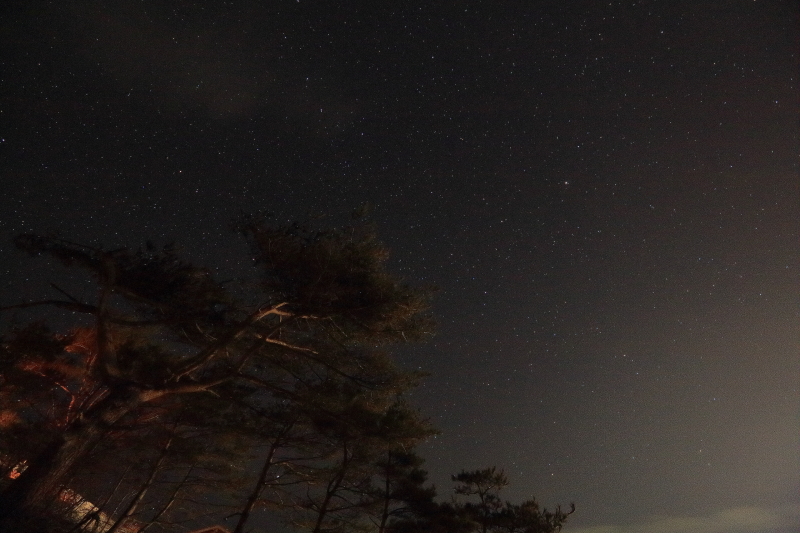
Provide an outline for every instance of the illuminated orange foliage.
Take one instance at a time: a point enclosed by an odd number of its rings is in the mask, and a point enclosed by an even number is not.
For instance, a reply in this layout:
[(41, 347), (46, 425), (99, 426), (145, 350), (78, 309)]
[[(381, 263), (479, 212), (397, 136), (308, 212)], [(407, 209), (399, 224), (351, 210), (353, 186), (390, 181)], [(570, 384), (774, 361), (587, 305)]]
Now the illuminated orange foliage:
[(18, 464), (9, 472), (8, 477), (11, 479), (15, 479), (19, 478), (22, 473), (27, 469), (27, 461), (23, 461)]
[(81, 354), (91, 358), (95, 356), (97, 352), (97, 340), (95, 328), (76, 328), (69, 334), (70, 343), (65, 347), (65, 351), (70, 353)]
[(18, 420), (16, 413), (10, 410), (2, 410), (0, 413), (0, 429), (8, 428), (15, 424)]
[(43, 375), (46, 365), (44, 361), (38, 360), (34, 360), (26, 359), (18, 363), (17, 366), (20, 370), (27, 372), (35, 373), (39, 375)]

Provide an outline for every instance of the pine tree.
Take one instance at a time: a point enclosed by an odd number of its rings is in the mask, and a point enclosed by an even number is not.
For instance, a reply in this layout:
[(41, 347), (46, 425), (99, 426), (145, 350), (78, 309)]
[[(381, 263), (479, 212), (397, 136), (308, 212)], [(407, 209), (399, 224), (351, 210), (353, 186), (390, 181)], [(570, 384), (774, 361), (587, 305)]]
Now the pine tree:
[(487, 533), (492, 524), (494, 517), (502, 507), (503, 503), (499, 496), (499, 491), (508, 485), (509, 481), (502, 470), (498, 471), (495, 466), (485, 469), (470, 471), (463, 471), (456, 475), (452, 476), (452, 480), (459, 483), (454, 490), (456, 494), (468, 496), (475, 496), (479, 499), (477, 503), (469, 502), (465, 504), (465, 510), (480, 526), (481, 533)]
[(510, 483), (503, 471), (493, 467), (472, 471), (463, 471), (451, 478), (458, 483), (453, 491), (459, 495), (476, 497), (478, 501), (467, 502), (459, 507), (464, 516), (470, 518), (475, 524), (474, 528), (483, 533), (491, 532), (502, 533), (553, 533), (559, 531), (567, 518), (574, 510), (574, 504), (569, 512), (564, 512), (559, 505), (554, 513), (540, 507), (534, 499), (518, 504), (502, 501), (498, 493)]
[[(386, 250), (367, 232), (356, 230), (313, 231), (300, 226), (274, 228), (246, 218), (235, 228), (249, 241), (257, 274), (254, 283), (234, 289), (213, 279), (209, 271), (181, 260), (175, 249), (111, 250), (80, 245), (56, 238), (28, 235), (17, 237), (16, 246), (33, 255), (49, 254), (66, 264), (87, 270), (99, 288), (95, 302), (84, 302), (72, 296), (10, 307), (46, 306), (85, 316), (92, 325), (57, 335), (40, 326), (18, 328), (5, 337), (1, 354), (5, 380), (0, 407), (0, 422), (14, 429), (4, 443), (11, 462), (27, 460), (27, 469), (0, 494), (0, 531), (17, 531), (20, 520), (47, 506), (75, 472), (76, 467), (115, 432), (125, 434), (125, 426), (152, 411), (172, 412), (201, 398), (225, 408), (260, 409), (276, 404), (313, 405), (313, 391), (334, 379), (350, 388), (354, 398), (369, 400), (374, 391), (403, 390), (415, 378), (398, 370), (378, 349), (383, 344), (417, 339), (429, 330), (426, 293), (408, 287), (385, 271)], [(48, 421), (39, 439), (23, 430), (36, 420)], [(18, 408), (10, 398), (25, 397), (27, 408)], [(31, 441), (29, 456), (18, 445)], [(41, 410), (49, 400), (56, 408)]]
[(389, 449), (377, 464), (378, 468), (377, 479), (377, 499), (380, 504), (374, 522), (377, 527), (377, 533), (387, 533), (402, 530), (406, 522), (416, 520), (434, 505), (433, 501), (436, 495), (436, 491), (432, 486), (426, 487), (427, 473), (421, 467), (424, 461), (409, 447)]

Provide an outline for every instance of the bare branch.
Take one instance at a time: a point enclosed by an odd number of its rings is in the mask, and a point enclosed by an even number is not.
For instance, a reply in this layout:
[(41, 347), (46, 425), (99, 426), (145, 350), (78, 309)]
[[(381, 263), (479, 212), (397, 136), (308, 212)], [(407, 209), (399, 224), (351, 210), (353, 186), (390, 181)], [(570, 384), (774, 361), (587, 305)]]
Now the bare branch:
[(68, 298), (72, 302), (80, 304), (81, 302), (56, 285), (57, 284), (50, 282), (50, 286)]
[[(99, 307), (77, 301), (47, 300), (42, 300), (34, 302), (16, 304), (0, 307), (0, 311), (19, 309), (41, 306), (51, 306), (74, 312), (95, 315), (99, 314)], [(109, 311), (106, 318), (107, 322), (124, 326), (137, 327), (157, 325), (167, 323), (165, 319), (142, 320), (127, 319), (117, 316), (112, 316)]]
[(373, 388), (366, 381), (351, 375), (328, 363), (318, 357), (319, 353), (311, 349), (290, 344), (279, 340), (266, 337), (262, 337), (262, 341), (272, 344), (278, 345), (292, 350), (301, 352), (309, 359), (317, 363), (322, 365), (329, 370), (339, 375), (369, 388)]
[(311, 349), (298, 346), (276, 339), (269, 338), (265, 336), (259, 338), (267, 343), (279, 345), (288, 349), (318, 355), (318, 352)]
[(98, 311), (97, 307), (91, 305), (79, 303), (79, 302), (55, 300), (44, 300), (35, 302), (18, 304), (0, 307), (0, 311), (15, 309), (20, 309), (39, 306), (49, 305), (77, 312), (96, 315)]
[(182, 377), (200, 368), (214, 358), (219, 351), (223, 349), (246, 332), (248, 328), (257, 322), (266, 317), (280, 312), (280, 308), (288, 303), (284, 302), (266, 309), (261, 309), (251, 315), (227, 334), (223, 336), (216, 341), (211, 343), (203, 350), (194, 357), (182, 364), (174, 373), (172, 379), (176, 381)]

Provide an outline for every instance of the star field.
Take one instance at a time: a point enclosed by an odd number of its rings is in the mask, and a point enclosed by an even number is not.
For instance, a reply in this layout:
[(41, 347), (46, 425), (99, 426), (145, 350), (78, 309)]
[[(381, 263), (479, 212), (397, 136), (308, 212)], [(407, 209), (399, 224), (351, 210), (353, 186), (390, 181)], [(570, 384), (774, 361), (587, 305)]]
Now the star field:
[(325, 223), (347, 222), (350, 210), (369, 203), (371, 220), (392, 251), (392, 268), (412, 283), (439, 287), (433, 306), (439, 333), (428, 343), (399, 350), (401, 364), (431, 372), (412, 398), (443, 432), (422, 448), (432, 479), (446, 498), (450, 473), (497, 464), (510, 476), (509, 500), (534, 496), (545, 505), (577, 502), (565, 532), (728, 531), (787, 533), (800, 525), (800, 371), (798, 313), (798, 223), (800, 219), (797, 109), (798, 9), (793, 3), (776, 0), (705, 3), (675, 1), (490, 3), (336, 3), (302, 2), (85, 2), (11, 6), (0, 24), (0, 170), (0, 243), (3, 304), (47, 294), (47, 280), (9, 242), (18, 232), (59, 232), (73, 240), (137, 246), (146, 240), (181, 243), (190, 257), (226, 275), (236, 275), (243, 247), (226, 229), (238, 212), (269, 211), (280, 221), (320, 218)]

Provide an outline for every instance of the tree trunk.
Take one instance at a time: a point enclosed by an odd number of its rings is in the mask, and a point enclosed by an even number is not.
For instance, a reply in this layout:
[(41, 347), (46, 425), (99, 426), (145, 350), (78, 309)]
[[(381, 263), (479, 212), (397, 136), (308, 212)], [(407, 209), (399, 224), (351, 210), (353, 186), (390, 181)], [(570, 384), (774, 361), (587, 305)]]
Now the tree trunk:
[(44, 507), (55, 498), (62, 488), (61, 484), (77, 462), (89, 452), (104, 438), (107, 429), (122, 417), (145, 401), (154, 398), (153, 391), (143, 391), (137, 388), (127, 387), (113, 392), (75, 419), (63, 433), (51, 441), (38, 456), (31, 460), (27, 469), (0, 494), (0, 533), (12, 533), (18, 529), (17, 525), (27, 518), (37, 517), (37, 510)]
[(384, 498), (380, 524), (379, 526), (378, 533), (385, 533), (389, 516), (391, 495), (390, 469), (391, 461), (391, 452), (387, 456), (387, 465), (385, 469), (385, 483), (383, 497)]
[(345, 442), (343, 450), (343, 457), (342, 462), (339, 466), (338, 470), (335, 474), (334, 478), (330, 480), (326, 488), (325, 496), (321, 504), (318, 509), (317, 519), (312, 533), (320, 533), (322, 528), (323, 523), (329, 510), (329, 506), (333, 497), (339, 489), (343, 481), (349, 466), (349, 461), (347, 443)]
[(173, 439), (177, 422), (173, 426), (172, 431), (156, 462), (153, 466), (148, 477), (131, 500), (126, 508), (112, 526), (106, 533), (116, 533), (126, 522), (130, 516), (134, 514), (147, 492), (154, 482), (159, 471), (166, 458)]
[(139, 533), (143, 533), (153, 525), (156, 524), (163, 515), (168, 512), (173, 505), (177, 500), (177, 496), (182, 487), (192, 473), (196, 465), (196, 464), (190, 466), (181, 482), (178, 482), (170, 497), (158, 512), (151, 518), (149, 522), (142, 527), (139, 531)]
[(256, 484), (240, 514), (240, 517), (234, 530), (233, 533), (243, 533), (245, 526), (250, 514), (256, 503), (260, 494), (264, 487), (269, 471), (273, 465), (273, 460), (274, 454), (280, 441), (275, 440), (270, 447), (268, 454), (265, 460)]

